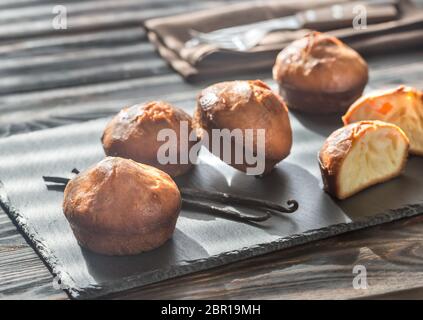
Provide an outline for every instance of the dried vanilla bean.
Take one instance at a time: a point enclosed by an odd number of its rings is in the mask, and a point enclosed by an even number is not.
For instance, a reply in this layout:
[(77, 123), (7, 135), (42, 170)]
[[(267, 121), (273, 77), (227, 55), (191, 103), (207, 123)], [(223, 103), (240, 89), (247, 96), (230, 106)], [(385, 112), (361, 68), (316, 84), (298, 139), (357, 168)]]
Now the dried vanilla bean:
[(194, 200), (190, 199), (182, 198), (182, 205), (188, 207), (204, 210), (216, 214), (224, 216), (238, 220), (241, 220), (251, 222), (262, 222), (269, 219), (272, 215), (270, 213), (266, 213), (261, 215), (249, 215), (242, 213), (226, 208), (218, 207), (212, 204), (205, 202), (200, 201), (202, 200)]
[(298, 202), (294, 200), (287, 200), (288, 207), (285, 207), (276, 203), (265, 200), (259, 199), (250, 198), (238, 196), (222, 192), (201, 190), (189, 188), (179, 188), (183, 198), (189, 198), (197, 199), (201, 198), (207, 200), (214, 201), (230, 205), (237, 204), (244, 206), (248, 206), (259, 207), (268, 210), (272, 212), (283, 213), (292, 213), (298, 209)]
[[(287, 200), (288, 207), (269, 201), (238, 196), (222, 192), (201, 190), (190, 188), (180, 188), (183, 206), (199, 209), (230, 218), (250, 222), (262, 222), (270, 218), (271, 214), (292, 213), (298, 209), (298, 202), (294, 200)], [(49, 190), (64, 190), (67, 184), (70, 180), (69, 178), (49, 176), (42, 176)], [(216, 206), (210, 202), (228, 205), (238, 205), (246, 207), (251, 207), (262, 210), (266, 213), (259, 215), (250, 215), (238, 212), (229, 208)], [(72, 173), (78, 174), (79, 170), (73, 168)]]

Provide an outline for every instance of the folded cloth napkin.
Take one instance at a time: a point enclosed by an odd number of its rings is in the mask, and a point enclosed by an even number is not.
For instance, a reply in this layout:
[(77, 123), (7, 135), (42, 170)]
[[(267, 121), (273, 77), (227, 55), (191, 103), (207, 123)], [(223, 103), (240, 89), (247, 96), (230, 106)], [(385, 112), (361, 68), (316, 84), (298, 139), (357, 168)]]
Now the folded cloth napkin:
[[(193, 47), (188, 47), (184, 45), (191, 37), (189, 33), (190, 29), (202, 32), (208, 32), (227, 27), (246, 24), (269, 19), (292, 15), (300, 11), (339, 4), (343, 5), (351, 1), (343, 0), (314, 0), (313, 2), (302, 0), (286, 1), (267, 1), (253, 2), (222, 6), (213, 9), (163, 18), (157, 18), (145, 21), (144, 25), (150, 40), (156, 47), (160, 55), (179, 73), (188, 81), (194, 81), (201, 80), (231, 72), (235, 74), (254, 70), (271, 68), (279, 51), (293, 41), (306, 35), (310, 30), (304, 29), (289, 31), (275, 31), (267, 34), (257, 46), (244, 52), (222, 49), (209, 44), (203, 44)], [(333, 22), (330, 29), (325, 31), (339, 38), (364, 55), (369, 54), (387, 53), (419, 46), (423, 46), (423, 11), (417, 8), (408, 0), (397, 0), (398, 15), (385, 22), (370, 24), (365, 29), (339, 28)]]

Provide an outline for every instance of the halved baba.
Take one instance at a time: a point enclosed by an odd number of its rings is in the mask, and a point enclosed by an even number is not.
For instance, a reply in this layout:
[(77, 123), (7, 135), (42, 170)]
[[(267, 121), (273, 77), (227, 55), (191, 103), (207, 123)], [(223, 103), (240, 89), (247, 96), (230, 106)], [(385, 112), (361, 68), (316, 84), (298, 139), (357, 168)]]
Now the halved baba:
[(367, 95), (360, 98), (352, 105), (343, 117), (344, 124), (347, 124), (363, 120), (379, 120), (395, 124), (402, 129), (410, 140), (410, 153), (418, 155), (423, 155), (423, 92), (410, 87), (401, 86), (397, 88)]
[(370, 186), (386, 181), (399, 175), (403, 169), (407, 159), (409, 148), (409, 141), (406, 135), (398, 126), (380, 121), (362, 121), (348, 125), (337, 130), (328, 137), (320, 151), (319, 156), (319, 162), (325, 190), (333, 196), (339, 199), (344, 199)]

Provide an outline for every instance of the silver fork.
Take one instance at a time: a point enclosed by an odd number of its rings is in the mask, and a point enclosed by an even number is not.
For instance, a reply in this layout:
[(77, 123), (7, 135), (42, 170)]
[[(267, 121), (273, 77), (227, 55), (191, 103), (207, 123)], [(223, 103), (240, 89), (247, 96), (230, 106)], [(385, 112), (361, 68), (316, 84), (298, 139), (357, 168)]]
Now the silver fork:
[[(205, 33), (190, 29), (189, 32), (192, 38), (184, 44), (187, 47), (194, 47), (202, 43), (206, 43), (218, 46), (218, 47), (231, 50), (246, 51), (256, 46), (264, 37), (268, 33), (275, 30), (281, 29), (281, 27), (293, 29), (298, 28), (298, 24), (290, 17), (277, 19), (260, 22), (255, 24), (253, 29), (251, 26), (240, 26), (231, 28), (223, 29), (208, 33)], [(287, 21), (290, 25), (289, 26), (283, 21)]]
[(250, 24), (220, 29), (207, 33), (200, 32), (192, 29), (188, 31), (193, 38), (185, 43), (185, 47), (194, 47), (202, 43), (210, 44), (224, 49), (240, 51), (246, 51), (256, 46), (264, 37), (267, 33), (277, 30), (296, 30), (302, 28), (312, 29), (322, 31), (351, 26), (356, 14), (355, 8), (360, 5), (365, 8), (367, 15), (367, 23), (378, 23), (395, 19), (398, 13), (395, 0), (374, 0), (370, 2), (355, 1), (345, 4), (341, 4), (299, 12), (295, 15), (262, 21)]

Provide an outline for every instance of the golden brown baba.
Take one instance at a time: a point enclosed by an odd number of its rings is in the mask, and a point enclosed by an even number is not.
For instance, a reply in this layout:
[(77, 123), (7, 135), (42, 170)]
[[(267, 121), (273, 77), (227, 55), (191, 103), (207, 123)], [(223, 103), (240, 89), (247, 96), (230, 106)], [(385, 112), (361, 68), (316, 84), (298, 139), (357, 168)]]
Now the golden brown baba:
[(410, 153), (423, 156), (423, 93), (415, 88), (400, 86), (398, 88), (380, 91), (363, 96), (353, 103), (347, 112), (343, 117), (344, 124), (347, 124), (363, 120), (379, 120), (395, 124), (402, 129), (410, 140)]
[[(131, 107), (122, 109), (107, 125), (102, 137), (103, 147), (107, 156), (117, 156), (130, 159), (142, 163), (148, 164), (166, 172), (173, 177), (181, 175), (190, 170), (192, 164), (189, 160), (184, 163), (180, 160), (180, 154), (184, 152), (188, 153), (190, 149), (195, 142), (190, 142), (188, 137), (181, 137), (180, 130), (183, 122), (188, 123), (188, 129), (191, 133), (192, 124), (192, 120), (190, 116), (182, 110), (162, 101), (153, 101), (148, 103), (135, 105)], [(166, 142), (158, 141), (158, 132), (163, 129), (173, 129), (177, 136), (177, 150), (178, 156), (177, 163), (161, 164), (158, 160), (157, 156), (159, 148)], [(181, 139), (185, 139), (183, 146), (181, 148)]]
[(273, 77), (279, 86), (280, 94), (284, 97), (289, 109), (294, 109), (308, 113), (320, 114), (337, 113), (342, 113), (361, 95), (368, 80), (368, 66), (362, 57), (354, 50), (336, 38), (323, 33), (313, 32), (303, 38), (295, 41), (280, 52), (273, 68)]
[(392, 124), (379, 121), (363, 121), (351, 124), (339, 129), (332, 133), (325, 142), (319, 153), (319, 162), (325, 190), (330, 194), (339, 199), (344, 199), (370, 186), (386, 181), (399, 175), (404, 168), (407, 158), (409, 146), (408, 138), (400, 128)]
[[(259, 129), (265, 129), (265, 142), (264, 151), (265, 165), (264, 174), (269, 172), (276, 164), (289, 155), (292, 144), (292, 133), (287, 108), (281, 97), (272, 91), (270, 87), (260, 80), (252, 81), (235, 81), (221, 82), (210, 86), (201, 91), (198, 97), (193, 122), (201, 137), (203, 132), (207, 132), (210, 139), (212, 129), (226, 129), (230, 130), (241, 129), (244, 134), (246, 129), (252, 129), (255, 133)], [(228, 164), (239, 170), (246, 172), (249, 165), (244, 156), (242, 163), (236, 165), (235, 160)], [(257, 136), (252, 149), (251, 152), (257, 152)], [(232, 146), (231, 151), (235, 150), (236, 142), (233, 138), (230, 142)], [(249, 149), (244, 143), (241, 148)], [(219, 154), (222, 160), (222, 153)]]
[(97, 253), (109, 255), (133, 255), (159, 247), (172, 236), (181, 206), (181, 197), (178, 188), (169, 175), (153, 167), (138, 163), (132, 160), (116, 157), (108, 157), (78, 175), (67, 184), (64, 194), (63, 211), (80, 245)]

